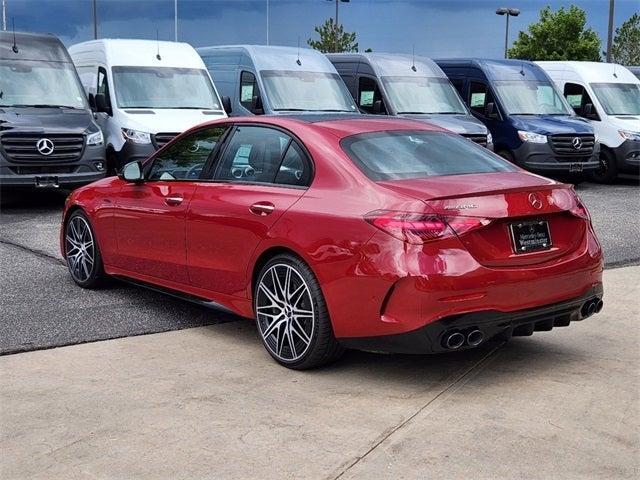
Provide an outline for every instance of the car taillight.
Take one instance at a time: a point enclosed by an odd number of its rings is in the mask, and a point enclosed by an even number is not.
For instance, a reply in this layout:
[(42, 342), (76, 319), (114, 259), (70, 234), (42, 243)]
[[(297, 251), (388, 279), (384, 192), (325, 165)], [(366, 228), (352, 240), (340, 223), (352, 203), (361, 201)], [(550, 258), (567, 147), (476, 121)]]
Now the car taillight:
[(586, 207), (582, 202), (576, 194), (575, 198), (576, 202), (572, 209), (570, 209), (570, 213), (575, 216), (586, 220), (590, 221), (590, 215)]
[(462, 234), (474, 229), (488, 224), (490, 220), (471, 217), (455, 217), (451, 216), (443, 217), (439, 215), (405, 212), (378, 210), (365, 215), (365, 220), (381, 230), (399, 239), (411, 244), (421, 244), (431, 241)]

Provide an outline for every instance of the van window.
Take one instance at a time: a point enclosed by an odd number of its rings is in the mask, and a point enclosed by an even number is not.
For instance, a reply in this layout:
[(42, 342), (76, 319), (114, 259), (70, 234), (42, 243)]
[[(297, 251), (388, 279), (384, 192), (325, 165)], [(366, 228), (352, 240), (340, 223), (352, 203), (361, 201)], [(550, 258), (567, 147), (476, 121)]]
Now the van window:
[(516, 171), (517, 167), (480, 146), (458, 135), (447, 133), (410, 130), (408, 131), (389, 131), (360, 134), (347, 137), (341, 141), (342, 148), (359, 168), (373, 181), (382, 181), (450, 175)]
[(470, 100), (469, 105), (472, 110), (481, 115), (484, 116), (487, 103), (495, 102), (491, 91), (487, 85), (479, 82), (471, 82), (470, 87)]
[(253, 98), (260, 96), (257, 84), (255, 75), (253, 73), (246, 71), (242, 71), (240, 81), (240, 102), (242, 106), (250, 110), (251, 110), (253, 103)]
[(99, 67), (98, 71), (97, 82), (97, 87), (96, 94), (103, 94), (105, 97), (107, 107), (111, 107), (111, 101), (109, 91), (108, 79), (106, 71), (104, 67)]
[(501, 104), (507, 113), (513, 115), (568, 115), (572, 114), (566, 102), (557, 92), (553, 85), (548, 82), (519, 80), (515, 81), (497, 81), (493, 83), (496, 94), (501, 100)]
[(42, 61), (33, 61), (18, 59), (1, 59), (0, 64), (0, 106), (21, 106), (44, 105), (61, 106), (79, 109), (87, 108), (85, 91), (80, 84), (74, 67), (71, 63)]
[(383, 76), (381, 79), (390, 102), (395, 108), (398, 114), (467, 114), (468, 112), (460, 97), (447, 78), (426, 77), (390, 76)]
[(622, 83), (591, 83), (590, 85), (595, 95), (598, 99), (603, 108), (608, 115), (640, 115), (640, 84)]
[(585, 88), (581, 85), (567, 82), (564, 87), (563, 93), (569, 104), (579, 116), (584, 116), (584, 106), (592, 102)]
[(359, 107), (369, 113), (374, 113), (374, 102), (382, 100), (381, 94), (376, 81), (373, 79), (365, 77), (359, 77), (358, 102)]

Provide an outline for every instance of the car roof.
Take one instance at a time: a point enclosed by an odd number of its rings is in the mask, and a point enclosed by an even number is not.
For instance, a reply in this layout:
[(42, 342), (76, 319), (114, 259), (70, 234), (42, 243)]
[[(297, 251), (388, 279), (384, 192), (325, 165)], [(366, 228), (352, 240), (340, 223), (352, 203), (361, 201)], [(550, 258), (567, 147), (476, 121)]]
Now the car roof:
[(441, 68), (430, 58), (418, 55), (386, 53), (365, 53), (335, 53), (326, 55), (330, 60), (355, 62), (356, 61), (366, 61), (376, 72), (380, 76), (399, 76), (430, 77), (447, 78)]
[(434, 60), (441, 68), (445, 69), (448, 67), (476, 67), (482, 70), (488, 79), (496, 81), (505, 80), (530, 80), (549, 81), (548, 77), (542, 68), (531, 61), (515, 59), (496, 59), (474, 58), (440, 58)]
[(443, 128), (420, 121), (396, 117), (389, 117), (376, 115), (322, 114), (311, 114), (307, 115), (286, 115), (235, 117), (217, 120), (207, 123), (207, 125), (213, 125), (232, 122), (237, 123), (247, 123), (271, 125), (294, 131), (295, 132), (305, 128), (313, 130), (326, 132), (340, 138), (358, 134), (383, 131), (418, 130), (440, 132), (448, 132)]
[(601, 82), (614, 83), (638, 83), (638, 80), (633, 73), (622, 65), (612, 63), (594, 62), (564, 61), (536, 61), (544, 70), (554, 70), (571, 71), (578, 75), (588, 83), (597, 83)]

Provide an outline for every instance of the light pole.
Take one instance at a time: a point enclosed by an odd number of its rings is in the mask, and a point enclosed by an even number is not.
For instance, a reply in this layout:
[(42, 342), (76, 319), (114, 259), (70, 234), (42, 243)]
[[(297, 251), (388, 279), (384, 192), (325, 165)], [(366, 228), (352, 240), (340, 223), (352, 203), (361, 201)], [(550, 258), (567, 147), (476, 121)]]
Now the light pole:
[(611, 63), (612, 59), (612, 39), (613, 33), (614, 11), (614, 0), (609, 0), (609, 8), (608, 31), (607, 39), (606, 60), (607, 63)]
[(506, 15), (506, 30), (505, 35), (504, 58), (508, 58), (508, 49), (509, 27), (509, 17), (512, 16), (516, 17), (520, 14), (520, 10), (515, 8), (510, 8), (502, 7), (497, 9), (495, 13), (499, 15)]
[(178, 1), (174, 0), (174, 42), (178, 42)]
[(269, 33), (269, 13), (270, 15), (269, 8), (269, 0), (266, 0), (266, 44), (268, 45), (270, 44)]
[(94, 39), (98, 39), (97, 22), (97, 0), (93, 0), (93, 21)]
[[(334, 53), (337, 52), (338, 48), (338, 26), (339, 8), (339, 4), (340, 2), (344, 3), (348, 3), (351, 1), (349, 0), (335, 0), (335, 11), (334, 34), (334, 48), (333, 46)], [(330, 1), (334, 1), (332, 0), (327, 0)]]
[(2, 30), (5, 31), (7, 30), (6, 21), (6, 0), (2, 0)]

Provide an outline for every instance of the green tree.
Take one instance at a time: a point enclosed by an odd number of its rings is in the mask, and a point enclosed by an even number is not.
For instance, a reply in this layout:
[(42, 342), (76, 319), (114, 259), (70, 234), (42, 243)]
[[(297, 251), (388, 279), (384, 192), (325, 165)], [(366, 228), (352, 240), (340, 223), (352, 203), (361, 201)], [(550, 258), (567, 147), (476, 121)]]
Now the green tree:
[(590, 28), (586, 28), (586, 12), (572, 4), (567, 11), (562, 7), (555, 12), (548, 6), (540, 10), (540, 21), (530, 24), (527, 32), (520, 32), (518, 38), (508, 52), (509, 57), (530, 60), (566, 60), (589, 61), (600, 61), (600, 40), (596, 32)]
[(320, 36), (319, 40), (309, 39), (307, 41), (308, 45), (314, 49), (318, 50), (323, 53), (348, 52), (358, 52), (358, 43), (355, 42), (356, 38), (356, 32), (345, 32), (342, 25), (335, 25), (332, 17), (322, 25), (315, 27), (315, 31)]
[(616, 30), (612, 47), (612, 53), (613, 61), (625, 65), (640, 65), (640, 15), (636, 12)]

